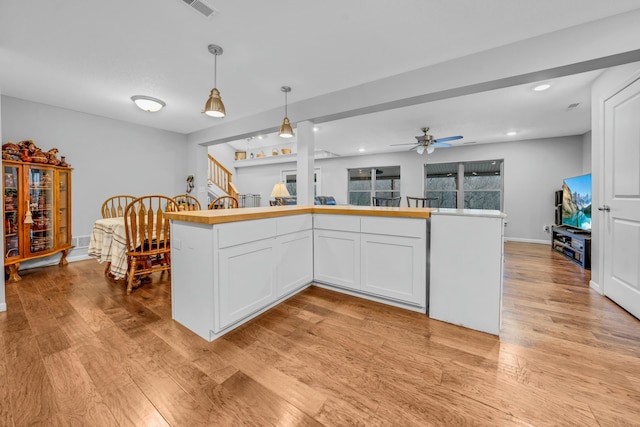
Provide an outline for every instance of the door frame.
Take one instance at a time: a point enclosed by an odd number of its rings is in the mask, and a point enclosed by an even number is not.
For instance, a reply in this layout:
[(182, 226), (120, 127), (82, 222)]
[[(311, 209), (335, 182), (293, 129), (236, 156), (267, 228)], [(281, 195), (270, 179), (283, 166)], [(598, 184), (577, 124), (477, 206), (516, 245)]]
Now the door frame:
[[(607, 70), (592, 86), (592, 117), (591, 121), (592, 135), (592, 148), (593, 206), (601, 206), (608, 203), (604, 200), (605, 188), (605, 182), (604, 177), (605, 167), (605, 102), (610, 99), (640, 78), (640, 63), (630, 63)], [(592, 217), (592, 258), (590, 287), (602, 295), (605, 295), (604, 282), (604, 242), (606, 231), (603, 212), (597, 211), (598, 213)]]

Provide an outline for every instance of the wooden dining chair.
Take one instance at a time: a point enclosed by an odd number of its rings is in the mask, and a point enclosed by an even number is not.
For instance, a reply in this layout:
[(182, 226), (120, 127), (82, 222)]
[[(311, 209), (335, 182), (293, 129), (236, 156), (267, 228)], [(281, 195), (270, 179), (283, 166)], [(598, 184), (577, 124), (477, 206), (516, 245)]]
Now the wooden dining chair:
[(178, 205), (178, 210), (189, 211), (202, 210), (201, 205), (198, 199), (191, 195), (186, 194), (183, 194), (172, 197)]
[(101, 210), (103, 218), (108, 218), (123, 217), (124, 215), (125, 207), (132, 201), (137, 197), (129, 195), (117, 195), (108, 198), (103, 202)]
[(238, 208), (238, 200), (231, 196), (222, 196), (217, 198), (209, 204), (208, 209), (227, 209)]
[(164, 216), (165, 212), (179, 210), (176, 201), (166, 196), (156, 195), (149, 195), (135, 199), (125, 207), (124, 219), (127, 247), (128, 270), (127, 285), (127, 296), (131, 293), (135, 277), (145, 276), (158, 271), (170, 271), (171, 264), (170, 259), (170, 223)]
[(372, 206), (400, 207), (398, 206), (400, 206), (401, 197), (384, 198), (380, 197), (372, 197)]
[(413, 197), (407, 196), (407, 203), (409, 207), (434, 207), (439, 208), (439, 197), (425, 197), (427, 198), (420, 197)]

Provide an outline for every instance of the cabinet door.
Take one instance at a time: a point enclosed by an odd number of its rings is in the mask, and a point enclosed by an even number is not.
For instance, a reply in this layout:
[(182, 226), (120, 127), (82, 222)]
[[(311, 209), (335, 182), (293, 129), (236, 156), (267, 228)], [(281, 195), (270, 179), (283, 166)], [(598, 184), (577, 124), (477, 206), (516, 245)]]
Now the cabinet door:
[(278, 297), (281, 297), (298, 289), (312, 282), (313, 278), (313, 234), (312, 230), (306, 230), (277, 237), (279, 252), (279, 261), (277, 265), (277, 271)]
[(360, 233), (326, 230), (314, 230), (314, 279), (323, 282), (334, 285), (352, 289), (360, 289)]
[(61, 170), (57, 172), (58, 176), (56, 191), (56, 204), (57, 210), (56, 225), (55, 229), (57, 234), (57, 241), (56, 243), (58, 247), (68, 246), (71, 242), (71, 221), (70, 198), (71, 193), (70, 189), (71, 181), (71, 176), (69, 171)]
[(257, 241), (220, 249), (218, 254), (217, 289), (219, 301), (219, 311), (215, 333), (218, 332), (268, 305), (276, 299), (276, 271), (274, 267), (277, 260), (274, 237)]
[(4, 229), (5, 242), (4, 246), (5, 250), (5, 259), (8, 261), (19, 258), (20, 254), (20, 238), (22, 231), (23, 224), (22, 224), (24, 212), (20, 196), (21, 168), (15, 165), (8, 164), (4, 166), (3, 195)]
[(30, 226), (25, 227), (26, 239), (26, 252), (29, 256), (52, 251), (55, 245), (54, 238), (55, 234), (54, 227), (54, 170), (50, 168), (34, 165), (29, 167), (27, 177), (29, 189), (29, 211), (26, 215), (31, 216), (32, 222)]
[(414, 238), (395, 236), (371, 234), (361, 234), (362, 250), (362, 291), (416, 305), (422, 307), (426, 307), (426, 288), (427, 284), (426, 273), (426, 235), (422, 238)]

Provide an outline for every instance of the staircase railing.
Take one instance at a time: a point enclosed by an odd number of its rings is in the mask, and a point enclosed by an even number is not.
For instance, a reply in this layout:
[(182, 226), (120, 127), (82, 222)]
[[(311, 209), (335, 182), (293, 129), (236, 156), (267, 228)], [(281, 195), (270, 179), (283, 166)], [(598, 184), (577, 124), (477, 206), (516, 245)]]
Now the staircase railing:
[(210, 154), (208, 155), (209, 161), (209, 181), (212, 182), (227, 193), (229, 195), (237, 199), (239, 194), (236, 188), (232, 182), (232, 173), (228, 170), (214, 158)]

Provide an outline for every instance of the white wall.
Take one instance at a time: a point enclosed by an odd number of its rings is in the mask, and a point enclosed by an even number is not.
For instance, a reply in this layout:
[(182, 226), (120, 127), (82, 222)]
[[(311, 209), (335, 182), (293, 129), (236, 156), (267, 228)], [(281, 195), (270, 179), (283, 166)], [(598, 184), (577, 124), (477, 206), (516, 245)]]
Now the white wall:
[[(423, 194), (424, 162), (435, 163), (499, 159), (504, 159), (504, 212), (508, 215), (505, 236), (511, 240), (541, 242), (550, 243), (550, 235), (543, 231), (543, 226), (554, 224), (554, 203), (555, 191), (561, 189), (563, 178), (583, 174), (583, 148), (585, 144), (583, 136), (566, 137), (490, 144), (444, 149), (437, 149), (430, 157), (420, 156), (413, 152), (392, 153), (316, 160), (315, 167), (321, 169), (322, 194), (334, 196), (338, 204), (347, 204), (348, 168), (375, 167), (397, 165), (401, 166), (401, 194), (405, 205), (405, 196), (419, 196)], [(237, 168), (234, 180), (241, 192), (262, 193), (262, 206), (268, 205), (269, 195), (273, 186), (280, 178), (280, 171), (296, 169), (296, 164), (292, 162)]]
[[(109, 196), (119, 194), (143, 195), (148, 194), (161, 194), (171, 196), (184, 192), (186, 186), (187, 164), (187, 147), (185, 135), (142, 126), (10, 97), (4, 96), (0, 98), (2, 106), (2, 121), (5, 125), (2, 134), (2, 142), (32, 139), (43, 151), (55, 147), (72, 167), (72, 237), (90, 236), (94, 221), (101, 217), (101, 204)], [(73, 250), (70, 257), (80, 257), (86, 255), (86, 250)], [(56, 262), (50, 258), (45, 262)]]
[(590, 131), (583, 135), (583, 174), (592, 173), (592, 132)]

